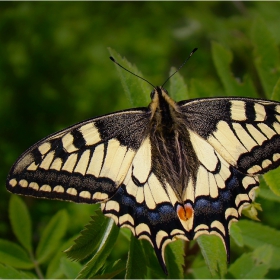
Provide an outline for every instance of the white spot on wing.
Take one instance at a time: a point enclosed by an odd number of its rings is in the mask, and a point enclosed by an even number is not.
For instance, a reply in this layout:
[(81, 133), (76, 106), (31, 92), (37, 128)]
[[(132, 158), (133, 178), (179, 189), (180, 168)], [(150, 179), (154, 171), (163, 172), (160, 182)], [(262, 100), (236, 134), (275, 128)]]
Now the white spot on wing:
[(17, 180), (15, 179), (11, 179), (9, 182), (10, 186), (15, 187), (17, 184)]
[(261, 130), (267, 137), (269, 139), (271, 139), (276, 133), (269, 127), (265, 124), (263, 123), (259, 123), (258, 126)]
[(62, 140), (63, 148), (69, 153), (70, 153), (74, 152), (78, 150), (79, 149), (75, 147), (73, 143), (74, 142), (74, 138), (72, 134), (70, 133), (65, 134), (62, 138)]
[(256, 115), (255, 121), (264, 121), (266, 119), (266, 115), (265, 108), (263, 105), (256, 103), (255, 102), (254, 107)]
[(156, 243), (158, 248), (160, 248), (161, 244), (164, 238), (165, 239), (167, 236), (168, 238), (168, 235), (165, 231), (161, 230), (158, 232), (157, 231), (156, 238)]
[(79, 196), (86, 199), (90, 199), (91, 197), (91, 193), (88, 191), (83, 191), (79, 193)]
[(50, 186), (46, 184), (44, 184), (44, 185), (40, 187), (39, 191), (50, 192), (52, 191), (50, 190), (52, 190)]
[(77, 194), (77, 190), (74, 188), (69, 188), (66, 190), (66, 194), (67, 193), (71, 195), (76, 196)]
[(256, 128), (251, 124), (246, 124), (246, 126), (249, 132), (257, 143), (260, 145), (262, 145), (262, 143), (266, 140), (268, 139)]
[(98, 130), (95, 126), (93, 122), (91, 122), (79, 128), (79, 130), (82, 134), (84, 139), (85, 139), (87, 147), (88, 146), (93, 145), (101, 141), (100, 135)]
[(246, 131), (239, 123), (233, 123), (233, 127), (237, 135), (244, 146), (248, 151), (251, 151), (253, 147), (257, 146), (257, 144), (254, 140)]
[(90, 150), (88, 149), (89, 150), (85, 150), (81, 156), (75, 168), (74, 172), (77, 172), (83, 175), (85, 175), (86, 171), (89, 161), (90, 154)]
[(217, 156), (215, 155), (213, 147), (205, 140), (201, 137), (195, 133), (190, 130), (188, 130), (190, 135), (190, 139), (193, 147), (200, 162), (210, 171), (215, 171), (218, 161)]
[(70, 154), (70, 155), (67, 159), (62, 168), (62, 170), (67, 171), (70, 173), (72, 173), (75, 166), (76, 165), (77, 157), (78, 156), (76, 152), (75, 154)]
[(62, 163), (63, 163), (61, 158), (56, 158), (53, 162), (50, 167), (50, 169), (54, 169), (55, 170), (60, 171), (61, 167), (62, 167)]
[(45, 155), (51, 148), (51, 144), (48, 142), (46, 142), (42, 144), (38, 147), (39, 152), (43, 155)]
[(99, 176), (103, 161), (104, 153), (104, 144), (101, 144), (96, 147), (90, 160), (90, 165), (89, 163), (88, 169), (86, 173), (89, 174), (93, 175), (96, 177), (98, 177)]
[(143, 223), (142, 223), (138, 225), (137, 225), (135, 229), (135, 232), (137, 236), (141, 235), (141, 234), (146, 232), (150, 234), (151, 234), (150, 228), (149, 228), (147, 224)]
[(64, 188), (60, 185), (58, 185), (54, 187), (53, 191), (59, 193), (64, 193)]
[(211, 136), (207, 139), (208, 141), (223, 158), (228, 162), (233, 165), (235, 165), (237, 161), (241, 154), (245, 153), (247, 151), (234, 134), (230, 127), (229, 126), (225, 121), (220, 121), (217, 126), (216, 130), (213, 134), (213, 136)]
[(21, 179), (19, 182), (19, 184), (21, 187), (25, 188), (29, 185), (28, 184), (27, 180)]
[(133, 175), (137, 178), (140, 183), (144, 183), (146, 182), (148, 177), (151, 170), (151, 146), (149, 137), (147, 137), (142, 143), (134, 158), (132, 163), (133, 167)]
[(231, 112), (231, 116), (232, 120), (241, 121), (245, 121), (247, 120), (246, 113), (246, 103), (244, 101), (240, 101), (235, 100), (231, 101), (231, 109), (230, 107)]
[(130, 214), (125, 214), (119, 217), (119, 222), (120, 226), (121, 226), (126, 223), (128, 223), (132, 225), (134, 225), (134, 220)]
[(29, 184), (29, 188), (31, 188), (38, 191), (39, 190), (39, 186), (36, 182), (32, 182)]
[(118, 212), (120, 211), (120, 207), (118, 202), (113, 200), (109, 200), (106, 204), (105, 206), (105, 210), (111, 212), (109, 211), (114, 211)]
[(48, 153), (43, 160), (40, 165), (40, 168), (47, 170), (49, 169), (52, 162), (54, 158), (54, 155), (55, 151), (52, 151)]
[(170, 202), (169, 198), (163, 187), (160, 182), (154, 174), (152, 172), (148, 180), (148, 185), (149, 185), (152, 196), (156, 204), (162, 203), (165, 202)]
[(201, 196), (209, 196), (210, 192), (209, 186), (208, 173), (206, 169), (202, 166), (199, 166), (199, 168), (197, 174), (197, 178), (195, 190), (195, 195), (196, 197)]
[(152, 195), (149, 185), (146, 183), (144, 186), (144, 192), (145, 202), (148, 208), (150, 209), (154, 209), (156, 208), (156, 204)]
[(35, 164), (35, 162), (33, 162), (28, 166), (27, 170), (30, 171), (36, 171), (38, 167), (39, 164)]

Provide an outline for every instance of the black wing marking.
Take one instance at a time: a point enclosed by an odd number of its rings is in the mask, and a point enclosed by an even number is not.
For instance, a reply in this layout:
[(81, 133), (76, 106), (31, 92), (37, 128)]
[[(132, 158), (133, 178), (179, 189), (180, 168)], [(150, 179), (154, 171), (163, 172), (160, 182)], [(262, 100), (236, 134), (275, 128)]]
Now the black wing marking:
[(280, 103), (258, 99), (240, 98), (213, 98), (208, 99), (200, 99), (183, 103), (181, 101), (181, 108), (186, 117), (187, 127), (209, 142), (222, 157), (229, 163), (243, 173), (253, 175), (262, 174), (279, 166), (280, 162)]
[(59, 132), (53, 134), (38, 142), (25, 152), (21, 156), (13, 166), (7, 179), (7, 189), (13, 193), (48, 198), (67, 200), (78, 202), (91, 203), (99, 202), (110, 198), (115, 192), (124, 179), (132, 160), (144, 137), (147, 132), (146, 128), (149, 121), (150, 114), (148, 109), (144, 108), (124, 111), (82, 122)]

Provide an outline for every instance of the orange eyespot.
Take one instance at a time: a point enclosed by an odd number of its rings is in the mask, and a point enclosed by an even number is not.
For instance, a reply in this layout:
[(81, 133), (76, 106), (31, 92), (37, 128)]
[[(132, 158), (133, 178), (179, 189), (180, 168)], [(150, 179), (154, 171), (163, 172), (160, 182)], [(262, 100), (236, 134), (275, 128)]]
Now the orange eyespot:
[(188, 203), (183, 206), (185, 207), (183, 207), (180, 205), (177, 206), (177, 214), (180, 219), (184, 221), (186, 221), (192, 217), (193, 216), (193, 212), (194, 212), (193, 208), (190, 203)]

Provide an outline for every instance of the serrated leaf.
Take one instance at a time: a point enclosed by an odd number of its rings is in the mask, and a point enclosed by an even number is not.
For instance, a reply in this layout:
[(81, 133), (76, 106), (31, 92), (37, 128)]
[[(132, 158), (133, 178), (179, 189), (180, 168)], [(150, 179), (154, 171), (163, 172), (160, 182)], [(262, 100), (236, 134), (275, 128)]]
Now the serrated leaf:
[(252, 25), (251, 34), (251, 38), (254, 48), (254, 59), (255, 65), (263, 87), (265, 94), (268, 98), (271, 96), (274, 87), (276, 83), (279, 78), (279, 52), (278, 47), (275, 41), (269, 31), (267, 27), (265, 22), (259, 18), (256, 18)]
[(112, 250), (117, 238), (119, 232), (119, 228), (115, 225), (113, 219), (107, 219), (107, 226), (103, 236), (103, 238), (96, 253), (92, 258), (84, 267), (80, 272), (77, 278), (79, 279), (86, 278), (90, 278), (96, 275), (97, 273), (104, 264), (107, 258)]
[[(17, 270), (14, 268), (13, 267), (0, 264), (0, 278), (3, 279), (29, 279), (34, 278), (32, 277), (30, 277), (30, 275), (25, 273), (22, 271)], [(35, 278), (35, 275), (34, 277)]]
[(165, 258), (168, 269), (168, 279), (179, 279), (183, 278), (184, 272), (183, 273), (184, 257), (184, 241), (182, 240), (177, 240), (177, 241), (170, 243), (169, 244), (166, 248)]
[(270, 227), (261, 224), (256, 222), (245, 220), (241, 220), (238, 224), (242, 232), (244, 244), (252, 248), (255, 248), (264, 245), (271, 245), (273, 249), (273, 256), (271, 260), (272, 263), (271, 266), (274, 269), (280, 269), (280, 231)]
[[(177, 72), (170, 80), (170, 90), (169, 88), (170, 93), (169, 93), (170, 95), (174, 100), (178, 102), (179, 101), (189, 99), (187, 86), (184, 81), (183, 77), (181, 76), (179, 72)], [(172, 75), (176, 70), (176, 68), (174, 67), (172, 67), (169, 73), (169, 75)]]
[[(117, 65), (116, 65), (118, 73), (121, 79), (122, 84), (125, 92), (129, 100), (133, 107), (141, 107), (146, 106), (149, 101), (149, 94), (153, 89), (151, 85), (141, 79), (126, 71)], [(108, 48), (110, 55), (119, 63), (128, 70), (137, 75), (143, 78), (143, 76), (136, 66), (131, 64), (126, 58), (124, 58), (114, 50), (110, 48)]]
[(76, 278), (80, 270), (82, 269), (82, 265), (80, 263), (76, 262), (74, 262), (70, 260), (65, 257), (62, 257), (60, 260), (60, 264), (61, 270), (68, 279), (72, 279)]
[(218, 236), (212, 235), (202, 235), (198, 237), (197, 241), (201, 249), (202, 254), (208, 267), (210, 272), (213, 276), (217, 275), (223, 278), (227, 271), (227, 263), (225, 249), (221, 240)]
[(230, 68), (230, 64), (232, 63), (233, 57), (232, 52), (223, 47), (220, 43), (212, 42), (211, 47), (212, 45), (211, 51), (212, 49), (212, 56), (216, 70), (220, 78), (225, 90), (225, 94), (228, 96), (239, 96), (256, 97), (256, 93), (254, 89), (252, 81), (249, 78), (245, 77), (243, 82), (238, 81), (238, 79), (234, 77)]
[(230, 276), (239, 279), (260, 279), (264, 278), (268, 271), (270, 267), (270, 263), (272, 255), (272, 250), (271, 246), (265, 245), (255, 249), (252, 253), (245, 253), (239, 258), (230, 266), (229, 271)]
[(280, 175), (279, 168), (272, 170), (269, 172), (263, 175), (263, 177), (267, 185), (269, 186), (273, 193), (274, 193), (279, 196), (280, 196), (280, 183), (279, 185), (280, 179)]
[(29, 269), (34, 267), (34, 265), (30, 259), (30, 258), (26, 251), (21, 247), (15, 243), (7, 240), (0, 239), (0, 262), (1, 262), (7, 265), (10, 265), (16, 268), (20, 268)]
[(84, 230), (82, 230), (80, 234), (76, 240), (74, 240), (75, 244), (65, 251), (68, 257), (73, 260), (81, 260), (85, 258), (90, 254), (94, 254), (103, 238), (104, 232), (108, 225), (108, 219), (104, 217), (104, 216), (100, 210), (97, 210), (88, 225), (86, 225)]
[(31, 235), (32, 237), (31, 221), (29, 213), (27, 208), (25, 204), (20, 197), (16, 196), (12, 196), (10, 200), (9, 209), (9, 216), (11, 223), (13, 231), (18, 240), (21, 244), (29, 253), (32, 252), (32, 248)]
[(132, 234), (130, 240), (130, 245), (127, 262), (126, 265), (126, 270), (125, 279), (141, 279), (145, 278), (147, 271), (147, 265), (145, 261), (145, 257), (140, 241), (136, 239)]
[(36, 251), (36, 257), (38, 262), (41, 263), (43, 262), (51, 256), (57, 249), (62, 238), (65, 234), (67, 228), (68, 220), (68, 215), (66, 211), (64, 210), (60, 210), (50, 221), (43, 232)]

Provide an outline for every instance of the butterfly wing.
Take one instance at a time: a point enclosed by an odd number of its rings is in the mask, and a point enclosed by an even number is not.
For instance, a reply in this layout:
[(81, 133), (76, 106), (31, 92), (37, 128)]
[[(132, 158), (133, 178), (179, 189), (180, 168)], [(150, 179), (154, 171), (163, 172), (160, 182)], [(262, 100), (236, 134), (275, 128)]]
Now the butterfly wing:
[(10, 171), (7, 181), (7, 186), (8, 190), (14, 193), (39, 197), (59, 199), (87, 203), (94, 203), (106, 200), (113, 196), (125, 177), (137, 150), (138, 150), (145, 135), (150, 113), (148, 109), (144, 109), (129, 110), (89, 120), (75, 125), (59, 132), (51, 135), (37, 143), (20, 156)]
[(194, 239), (202, 234), (216, 234), (223, 240), (229, 259), (229, 229), (231, 221), (237, 221), (240, 217), (243, 206), (251, 202), (254, 197), (254, 190), (259, 184), (258, 175), (280, 166), (280, 103), (246, 98), (214, 98), (212, 99), (201, 99), (179, 103), (184, 114), (193, 147), (200, 163), (197, 174), (196, 181), (190, 183), (185, 192), (185, 203), (192, 203), (194, 211), (194, 217), (192, 233)]

